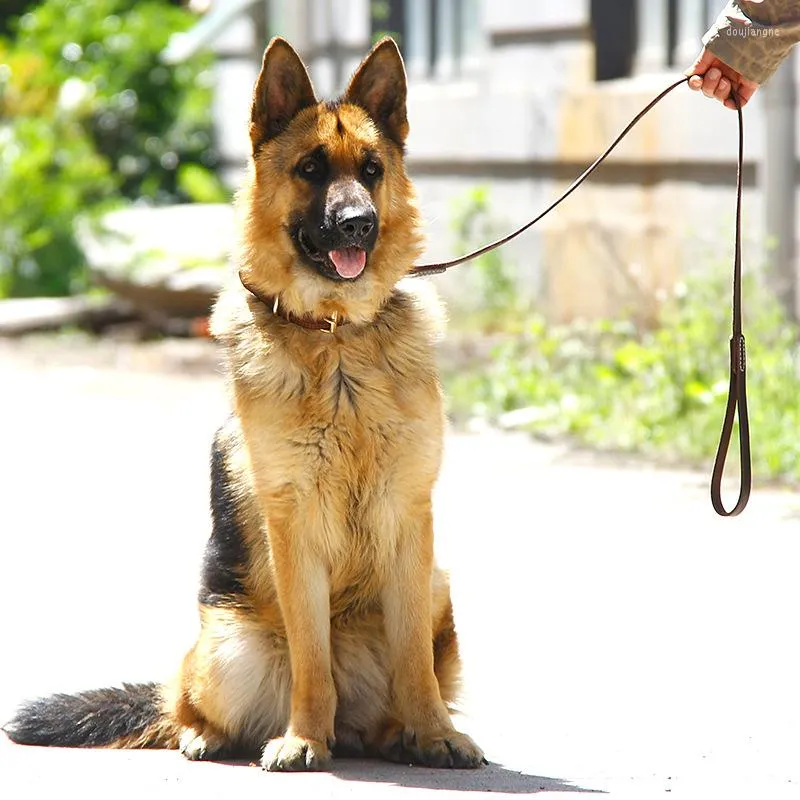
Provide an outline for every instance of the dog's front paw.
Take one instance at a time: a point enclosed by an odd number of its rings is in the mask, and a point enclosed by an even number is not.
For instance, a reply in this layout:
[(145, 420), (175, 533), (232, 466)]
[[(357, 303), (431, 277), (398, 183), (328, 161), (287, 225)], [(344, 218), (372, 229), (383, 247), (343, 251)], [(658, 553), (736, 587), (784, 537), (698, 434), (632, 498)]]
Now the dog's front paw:
[(404, 747), (411, 756), (414, 763), (437, 768), (474, 769), (479, 767), (486, 762), (483, 752), (468, 735), (453, 730), (439, 735), (420, 736), (411, 731), (404, 735)]
[(180, 738), (179, 747), (181, 754), (191, 761), (210, 760), (221, 755), (226, 750), (226, 741), (223, 736), (217, 733), (209, 726), (205, 726), (202, 731), (192, 727), (186, 728)]
[(487, 763), (482, 750), (473, 741), (470, 737), (455, 730), (423, 735), (418, 734), (412, 729), (396, 726), (385, 732), (379, 750), (380, 754), (389, 761), (408, 762), (435, 768), (475, 769)]
[(331, 762), (331, 751), (326, 743), (316, 741), (293, 735), (289, 735), (274, 739), (267, 743), (264, 749), (261, 764), (264, 769), (270, 771), (317, 771), (327, 769)]

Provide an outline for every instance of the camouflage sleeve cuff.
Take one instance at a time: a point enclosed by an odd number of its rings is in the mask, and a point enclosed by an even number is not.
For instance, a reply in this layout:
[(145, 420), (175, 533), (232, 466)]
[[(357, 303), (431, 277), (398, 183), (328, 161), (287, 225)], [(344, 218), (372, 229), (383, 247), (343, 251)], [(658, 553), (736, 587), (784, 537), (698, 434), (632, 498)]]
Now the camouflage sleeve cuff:
[(761, 23), (748, 16), (741, 7), (745, 5), (734, 0), (723, 9), (715, 23), (702, 39), (704, 45), (718, 58), (740, 73), (746, 78), (760, 84), (766, 81), (772, 75), (800, 37), (800, 14), (796, 3), (786, 4), (792, 6), (788, 19), (771, 24)]

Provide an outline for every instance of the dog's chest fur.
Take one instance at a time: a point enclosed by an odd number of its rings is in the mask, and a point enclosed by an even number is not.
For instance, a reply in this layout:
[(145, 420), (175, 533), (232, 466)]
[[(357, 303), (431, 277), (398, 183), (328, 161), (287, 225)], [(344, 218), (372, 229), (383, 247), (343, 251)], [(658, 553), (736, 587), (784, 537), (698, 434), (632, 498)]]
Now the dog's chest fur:
[(322, 558), (331, 576), (334, 606), (337, 593), (346, 606), (348, 587), (359, 586), (362, 597), (366, 583), (378, 584), (383, 572), (390, 567), (398, 536), (404, 535), (399, 521), (407, 517), (409, 508), (429, 502), (430, 488), (439, 470), (442, 441), (442, 405), (435, 364), (432, 326), (418, 300), (398, 292), (374, 324), (348, 330), (338, 337), (292, 329), (270, 317), (262, 307), (251, 308), (249, 324), (236, 330), (228, 343), (236, 409), (244, 436), (254, 487), (272, 516), (300, 530)]

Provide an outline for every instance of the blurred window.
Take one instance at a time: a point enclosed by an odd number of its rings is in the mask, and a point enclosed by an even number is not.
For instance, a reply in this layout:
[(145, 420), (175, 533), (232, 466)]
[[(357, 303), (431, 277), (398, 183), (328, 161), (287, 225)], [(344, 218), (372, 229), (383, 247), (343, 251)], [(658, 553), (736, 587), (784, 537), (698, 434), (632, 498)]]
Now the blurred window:
[(628, 77), (634, 74), (655, 73), (673, 70), (690, 64), (701, 47), (701, 38), (722, 0), (591, 0), (590, 9), (595, 51), (595, 74), (597, 81)]
[(628, 77), (632, 74), (636, 45), (636, 0), (592, 0), (590, 7), (591, 21), (594, 40), (595, 64), (595, 78), (599, 81)]
[(483, 37), (480, 15), (480, 0), (371, 0), (371, 27), (373, 40), (383, 35), (393, 35), (403, 53), (409, 74), (412, 78), (457, 78), (473, 70), (477, 64), (482, 47)]

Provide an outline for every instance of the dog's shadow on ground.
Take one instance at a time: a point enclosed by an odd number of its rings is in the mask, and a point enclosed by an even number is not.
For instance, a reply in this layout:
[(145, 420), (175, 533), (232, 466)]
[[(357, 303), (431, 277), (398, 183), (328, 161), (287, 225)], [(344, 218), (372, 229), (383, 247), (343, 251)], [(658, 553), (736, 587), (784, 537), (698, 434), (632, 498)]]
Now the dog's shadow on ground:
[(491, 763), (478, 770), (462, 770), (434, 769), (380, 761), (358, 760), (339, 760), (335, 765), (333, 773), (336, 778), (346, 781), (359, 781), (390, 784), (407, 788), (430, 789), (470, 792), (492, 792), (512, 794), (530, 794), (538, 792), (568, 792), (603, 793), (599, 790), (581, 787), (564, 780), (527, 774), (506, 768), (498, 764)]
[[(546, 792), (606, 793), (602, 790), (582, 787), (565, 780), (528, 774), (491, 763), (478, 770), (435, 769), (394, 763), (381, 760), (340, 758), (335, 760), (331, 772), (331, 777), (338, 780), (392, 785), (412, 789), (429, 789), (468, 792), (485, 792), (515, 794), (530, 794)], [(245, 765), (245, 761), (224, 761), (229, 765)]]

